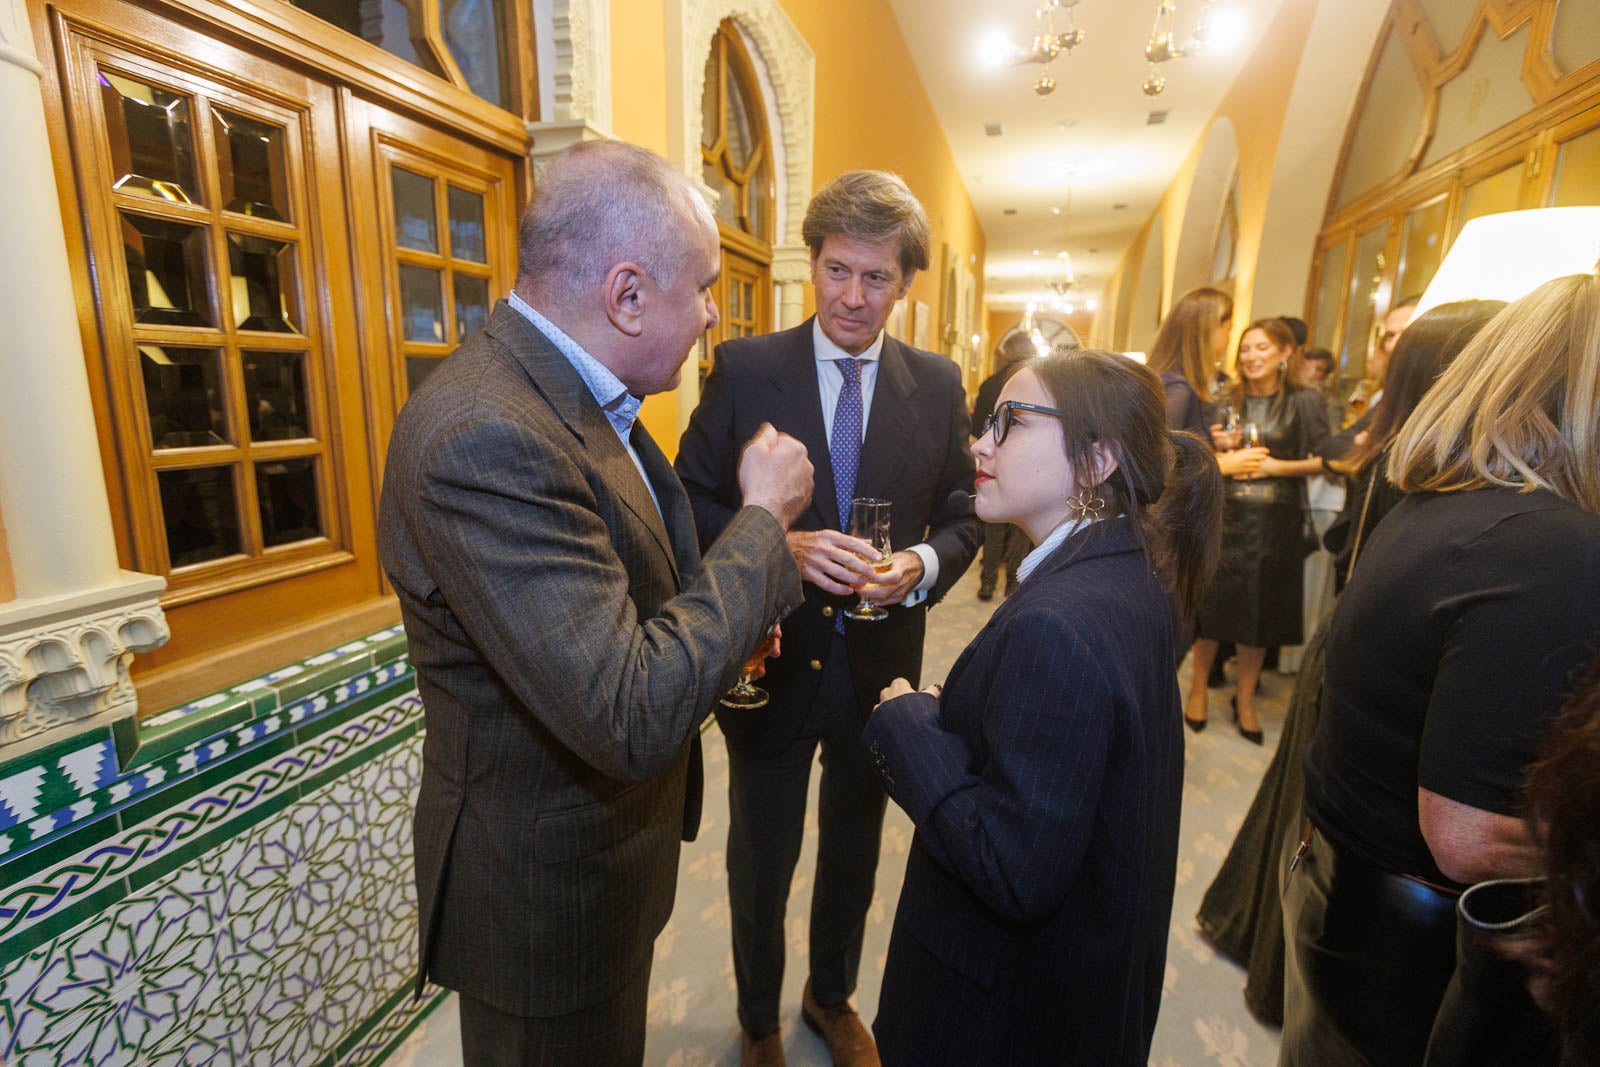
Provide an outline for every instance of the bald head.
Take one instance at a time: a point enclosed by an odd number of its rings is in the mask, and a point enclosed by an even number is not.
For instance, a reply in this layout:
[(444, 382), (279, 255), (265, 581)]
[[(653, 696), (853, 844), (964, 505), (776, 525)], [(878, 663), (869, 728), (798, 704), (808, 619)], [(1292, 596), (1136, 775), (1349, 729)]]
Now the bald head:
[(516, 288), (545, 308), (575, 308), (604, 283), (608, 273), (617, 263), (634, 262), (662, 287), (674, 287), (707, 229), (715, 233), (715, 222), (700, 194), (682, 173), (659, 155), (621, 141), (580, 142), (558, 155), (542, 175), (519, 227), (519, 274)]

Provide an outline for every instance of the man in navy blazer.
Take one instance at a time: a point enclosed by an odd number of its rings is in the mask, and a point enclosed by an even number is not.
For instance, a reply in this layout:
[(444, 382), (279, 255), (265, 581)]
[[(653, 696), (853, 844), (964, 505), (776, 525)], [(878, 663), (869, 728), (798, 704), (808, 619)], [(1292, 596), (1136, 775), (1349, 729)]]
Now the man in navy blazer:
[[(967, 450), (969, 423), (958, 365), (944, 357), (912, 348), (884, 334), (883, 327), (917, 270), (928, 267), (929, 225), (921, 205), (898, 176), (859, 170), (838, 177), (814, 197), (803, 225), (816, 293), (817, 315), (793, 330), (721, 344), (675, 464), (689, 496), (703, 547), (719, 537), (741, 502), (734, 466), (740, 444), (764, 421), (802, 441), (815, 465), (815, 495), (787, 536), (804, 581), (805, 603), (784, 621), (783, 655), (770, 663), (764, 683), (772, 703), (758, 710), (717, 710), (730, 754), (730, 828), (727, 855), (743, 1063), (783, 1063), (778, 1009), (784, 961), (784, 911), (800, 848), (811, 765), (820, 746), (819, 846), (810, 925), (810, 972), (802, 1002), (803, 1019), (826, 1039), (836, 1063), (877, 1063), (871, 1037), (850, 1006), (878, 857), (884, 799), (859, 740), (866, 715), (891, 678), (920, 676), (927, 608), (954, 584), (973, 559), (981, 533), (979, 521), (947, 505), (954, 490), (971, 490), (975, 466)], [(852, 496), (891, 500), (892, 549), (887, 574), (872, 575), (872, 546), (846, 535)], [(882, 622), (855, 622), (843, 618), (864, 585), (867, 597), (889, 611)]]

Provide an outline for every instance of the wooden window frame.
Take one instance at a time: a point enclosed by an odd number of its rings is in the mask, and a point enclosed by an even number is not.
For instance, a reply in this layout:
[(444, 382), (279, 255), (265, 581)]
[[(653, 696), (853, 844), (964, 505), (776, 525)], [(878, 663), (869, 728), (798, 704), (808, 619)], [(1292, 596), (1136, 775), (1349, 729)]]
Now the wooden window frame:
[[(326, 537), (267, 549), (255, 558), (211, 561), (173, 571), (163, 603), (174, 637), (165, 647), (135, 660), (135, 682), (143, 708), (154, 712), (398, 621), (398, 608), (378, 564), (375, 518), (383, 455), (397, 405), (386, 337), (370, 326), (387, 318), (387, 292), (360, 231), (371, 203), (355, 191), (364, 131), (349, 124), (352, 104), (360, 101), (506, 159), (512, 176), (504, 192), (515, 212), (530, 191), (529, 135), (522, 119), (278, 0), (28, 0), (37, 53), (44, 59), (43, 91), (53, 158), (119, 560), (132, 569), (169, 574), (155, 470), (170, 466), (234, 464), (238, 512), (258, 507), (246, 475), (258, 459), (317, 452), (319, 508)], [(121, 253), (119, 210), (150, 213), (146, 198), (110, 193), (102, 181), (110, 166), (98, 127), (99, 105), (83, 64), (108, 48), (130, 77), (215, 99), (219, 105), (263, 121), (294, 120), (283, 151), (300, 153), (285, 190), (296, 216), (288, 226), (222, 210), (213, 187), (200, 209), (162, 203), (158, 216), (207, 225), (208, 275), (225, 284), (227, 231), (281, 238), (294, 231), (299, 335), (232, 331), (228, 293), (212, 295), (213, 327), (135, 327)], [(235, 391), (244, 371), (226, 362), (244, 349), (309, 351), (307, 410), (319, 444), (248, 441), (239, 391), (228, 415), (231, 445), (187, 450), (154, 463), (136, 340), (220, 349)], [(198, 183), (217, 183), (206, 169), (210, 119), (197, 107), (191, 118)], [(485, 212), (485, 244), (516, 240)], [(517, 77), (533, 84), (531, 60)]]

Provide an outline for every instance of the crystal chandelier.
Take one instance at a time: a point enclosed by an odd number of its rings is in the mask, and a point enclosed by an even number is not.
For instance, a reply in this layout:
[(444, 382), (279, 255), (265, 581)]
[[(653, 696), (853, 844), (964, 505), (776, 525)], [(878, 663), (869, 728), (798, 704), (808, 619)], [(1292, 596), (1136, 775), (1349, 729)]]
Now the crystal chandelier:
[(1204, 51), (1210, 31), (1210, 19), (1214, 0), (1204, 0), (1200, 16), (1189, 39), (1181, 47), (1176, 43), (1175, 34), (1176, 7), (1173, 0), (1158, 0), (1156, 19), (1144, 48), (1144, 55), (1149, 63), (1148, 75), (1140, 87), (1144, 94), (1153, 97), (1162, 93), (1166, 85), (1165, 77), (1158, 71), (1158, 65)]
[[(1031, 48), (1019, 55), (1015, 61), (1017, 65), (1035, 63), (1043, 65), (1044, 69), (1032, 87), (1039, 96), (1047, 96), (1055, 90), (1056, 82), (1049, 72), (1049, 65), (1059, 54), (1068, 54), (1084, 40), (1084, 33), (1075, 26), (1074, 11), (1080, 0), (1044, 0), (1036, 12), (1036, 28)], [(1062, 12), (1063, 27), (1058, 31), (1055, 20), (1058, 11)]]

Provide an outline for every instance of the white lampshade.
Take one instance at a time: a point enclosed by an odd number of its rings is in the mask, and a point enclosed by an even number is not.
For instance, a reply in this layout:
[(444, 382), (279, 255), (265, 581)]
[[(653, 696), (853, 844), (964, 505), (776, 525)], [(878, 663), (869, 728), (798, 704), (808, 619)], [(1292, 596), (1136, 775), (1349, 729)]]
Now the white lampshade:
[(1422, 297), (1415, 313), (1419, 315), (1438, 305), (1455, 301), (1479, 299), (1517, 300), (1545, 282), (1565, 275), (1594, 273), (1600, 258), (1600, 207), (1565, 207), (1507, 212), (1480, 217), (1466, 223)]

